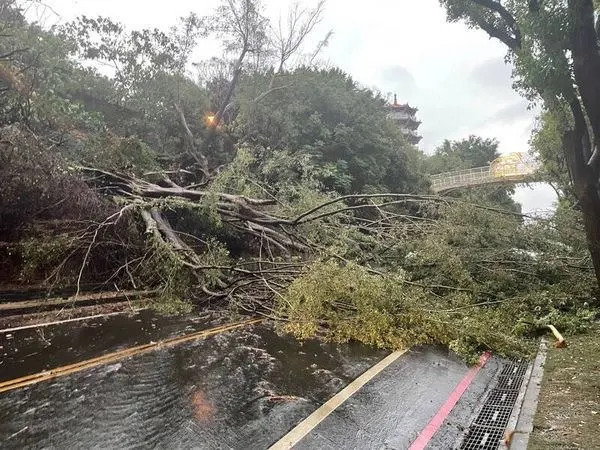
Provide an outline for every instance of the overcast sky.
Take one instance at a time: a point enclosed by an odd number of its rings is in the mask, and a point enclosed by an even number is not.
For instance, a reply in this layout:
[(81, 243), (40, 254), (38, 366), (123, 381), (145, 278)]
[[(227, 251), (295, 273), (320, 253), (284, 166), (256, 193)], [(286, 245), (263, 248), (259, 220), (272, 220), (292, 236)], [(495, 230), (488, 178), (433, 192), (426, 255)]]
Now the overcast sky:
[[(328, 0), (324, 17), (314, 36), (317, 40), (332, 28), (334, 36), (321, 57), (330, 64), (341, 67), (362, 84), (385, 93), (398, 93), (398, 100), (419, 108), (418, 117), (423, 122), (419, 130), (423, 137), (420, 146), (424, 152), (431, 152), (445, 139), (461, 139), (471, 134), (499, 139), (501, 153), (528, 151), (528, 142), (536, 112), (528, 111), (527, 102), (511, 89), (511, 68), (504, 63), (505, 50), (502, 45), (481, 31), (469, 30), (462, 24), (448, 24), (438, 0)], [(45, 0), (65, 21), (79, 15), (105, 15), (116, 19), (131, 28), (152, 27), (166, 28), (191, 11), (204, 16), (214, 9), (217, 0)], [(549, 208), (554, 200), (554, 192), (547, 186), (538, 186), (519, 188), (516, 197), (526, 211)], [(287, 10), (288, 0), (265, 0), (269, 16), (274, 19)], [(200, 54), (209, 55), (213, 48), (201, 48)], [(302, 0), (308, 7), (317, 0)]]

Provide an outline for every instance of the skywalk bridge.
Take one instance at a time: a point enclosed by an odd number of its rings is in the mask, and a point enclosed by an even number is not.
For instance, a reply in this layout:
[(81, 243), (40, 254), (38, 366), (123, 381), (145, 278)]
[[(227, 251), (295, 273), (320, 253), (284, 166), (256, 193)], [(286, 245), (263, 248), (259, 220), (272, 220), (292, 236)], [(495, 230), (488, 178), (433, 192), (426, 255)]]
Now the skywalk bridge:
[(536, 181), (538, 177), (537, 172), (540, 164), (532, 158), (528, 153), (511, 153), (500, 157), (493, 161), (489, 166), (446, 172), (430, 176), (433, 191), (437, 193), (443, 193), (457, 188), (472, 187), (490, 184), (513, 183), (518, 183)]

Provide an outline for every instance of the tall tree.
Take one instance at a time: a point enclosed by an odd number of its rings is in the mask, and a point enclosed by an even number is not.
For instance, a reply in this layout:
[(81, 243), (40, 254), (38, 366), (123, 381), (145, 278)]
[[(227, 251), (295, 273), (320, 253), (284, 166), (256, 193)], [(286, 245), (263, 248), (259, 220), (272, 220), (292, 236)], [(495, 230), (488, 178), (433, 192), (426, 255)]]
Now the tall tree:
[[(292, 84), (293, 88), (274, 91), (259, 102), (255, 101), (260, 92), (265, 92), (270, 82), (270, 74), (258, 74), (246, 77), (242, 80), (238, 97), (239, 113), (235, 123), (234, 135), (238, 136), (238, 141), (245, 141), (263, 147), (260, 158), (267, 162), (272, 156), (280, 156), (282, 151), (286, 153), (288, 162), (295, 161), (297, 166), (313, 165), (313, 173), (325, 189), (347, 194), (351, 193), (391, 191), (398, 192), (418, 192), (426, 189), (421, 171), (417, 168), (420, 152), (405, 141), (399, 128), (388, 119), (384, 99), (370, 90), (361, 88), (350, 76), (338, 69), (326, 70), (299, 68), (285, 73), (286, 81)], [(283, 172), (279, 166), (276, 171), (277, 180)], [(306, 171), (299, 168), (296, 172), (300, 174)]]
[[(209, 70), (216, 68), (218, 76), (215, 80), (220, 87), (213, 126), (217, 127), (224, 119), (226, 114), (232, 107), (234, 94), (245, 66), (252, 72), (272, 70), (269, 86), (254, 101), (259, 101), (271, 92), (283, 88), (274, 86), (275, 78), (281, 74), (292, 57), (298, 54), (306, 40), (321, 20), (326, 0), (319, 0), (314, 8), (302, 8), (298, 3), (294, 3), (289, 10), (285, 22), (280, 16), (277, 27), (273, 26), (270, 20), (264, 15), (263, 6), (260, 0), (224, 0), (213, 15), (206, 18), (207, 29), (215, 33), (222, 39), (226, 56), (225, 60), (215, 58), (208, 65)], [(318, 53), (327, 42), (330, 34), (320, 43), (314, 55)], [(231, 55), (238, 55), (231, 63), (228, 60)]]
[(431, 174), (439, 173), (451, 170), (456, 170), (473, 168), (487, 166), (495, 159), (499, 157), (498, 148), (498, 141), (494, 139), (486, 139), (472, 135), (467, 138), (459, 141), (453, 141), (445, 140), (442, 144), (428, 160), (428, 167)]
[(450, 21), (464, 20), (471, 27), (482, 29), (491, 37), (499, 40), (507, 46), (509, 59), (514, 62), (517, 85), (531, 100), (542, 99), (549, 110), (559, 111), (564, 107), (570, 113), (562, 123), (561, 144), (577, 200), (583, 214), (589, 248), (597, 279), (600, 285), (600, 91), (600, 55), (595, 20), (594, 0), (439, 0), (446, 9)]
[(284, 26), (283, 18), (279, 18), (278, 27), (273, 29), (272, 45), (275, 49), (278, 59), (276, 73), (280, 73), (284, 68), (289, 59), (298, 51), (306, 39), (321, 20), (325, 5), (325, 0), (320, 0), (313, 9), (303, 9), (298, 2), (294, 3), (288, 14), (287, 19)]
[(267, 43), (267, 32), (268, 20), (263, 14), (260, 0), (226, 0), (217, 10), (211, 21), (210, 28), (219, 33), (223, 40), (227, 52), (237, 52), (238, 56), (233, 66), (231, 79), (214, 118), (214, 127), (218, 126), (232, 98), (240, 77), (244, 62), (248, 54), (258, 54), (265, 50)]

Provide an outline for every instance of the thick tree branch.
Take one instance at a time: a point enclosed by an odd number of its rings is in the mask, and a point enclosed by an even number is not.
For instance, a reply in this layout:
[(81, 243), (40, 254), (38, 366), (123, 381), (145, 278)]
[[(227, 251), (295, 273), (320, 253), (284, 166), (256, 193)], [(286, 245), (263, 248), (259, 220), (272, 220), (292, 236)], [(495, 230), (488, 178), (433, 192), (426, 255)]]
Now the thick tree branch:
[(495, 12), (499, 14), (506, 23), (511, 29), (517, 29), (516, 21), (512, 15), (502, 4), (499, 0), (471, 0), (472, 2), (484, 7)]
[(0, 55), (0, 60), (5, 60), (9, 59), (17, 54), (22, 53), (29, 51), (29, 48), (23, 48), (21, 49), (16, 49), (12, 51), (8, 52), (4, 54)]
[(504, 7), (500, 1), (494, 0), (470, 0), (474, 3), (493, 12), (498, 14), (508, 29), (513, 33), (511, 37), (507, 32), (496, 27), (482, 19), (476, 21), (477, 25), (487, 32), (491, 37), (499, 39), (512, 50), (515, 51), (521, 47), (521, 32), (514, 16)]
[(185, 141), (188, 148), (188, 152), (196, 161), (200, 166), (201, 170), (207, 179), (209, 177), (209, 170), (208, 161), (205, 155), (199, 150), (195, 144), (195, 139), (193, 134), (188, 125), (185, 115), (181, 106), (176, 103), (174, 105), (175, 109), (178, 114), (179, 120), (185, 135)]
[(504, 31), (495, 27), (491, 24), (487, 22), (483, 19), (474, 19), (478, 26), (484, 31), (492, 38), (496, 38), (505, 44), (509, 49), (513, 51), (517, 51), (520, 47), (520, 40), (518, 40)]
[(218, 127), (223, 119), (224, 114), (228, 106), (237, 86), (242, 70), (242, 65), (247, 54), (249, 49), (249, 44), (246, 40), (243, 44), (241, 52), (235, 64), (232, 78), (228, 85), (226, 93), (216, 114), (214, 121), (212, 125), (215, 129)]

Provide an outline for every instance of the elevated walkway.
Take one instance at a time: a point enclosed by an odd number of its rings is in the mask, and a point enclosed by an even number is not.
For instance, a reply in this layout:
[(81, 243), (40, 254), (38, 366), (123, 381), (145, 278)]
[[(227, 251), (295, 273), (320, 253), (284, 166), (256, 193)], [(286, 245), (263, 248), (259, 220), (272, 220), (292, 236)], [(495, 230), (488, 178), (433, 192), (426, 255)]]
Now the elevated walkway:
[(518, 183), (523, 182), (536, 181), (539, 164), (528, 153), (511, 153), (500, 157), (493, 161), (489, 166), (446, 172), (431, 176), (432, 188), (436, 193), (442, 193), (454, 189), (459, 188), (480, 186), (489, 184), (508, 183)]

